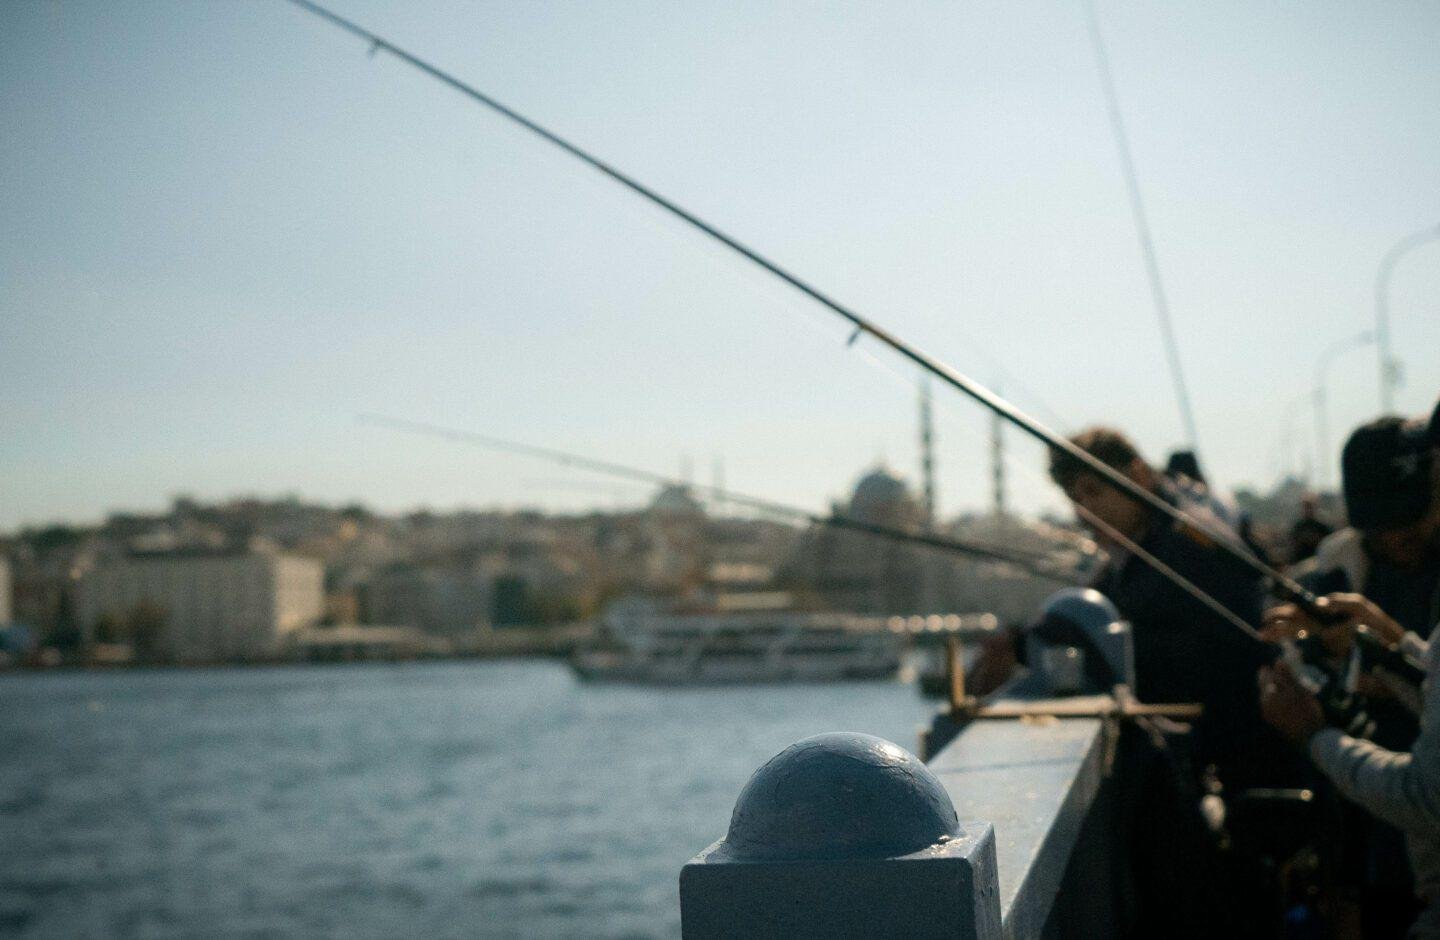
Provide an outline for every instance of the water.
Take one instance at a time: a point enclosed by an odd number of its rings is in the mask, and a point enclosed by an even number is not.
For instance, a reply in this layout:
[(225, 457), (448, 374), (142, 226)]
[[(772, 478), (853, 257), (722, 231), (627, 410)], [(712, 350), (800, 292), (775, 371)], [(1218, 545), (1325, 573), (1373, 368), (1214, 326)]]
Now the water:
[(34, 936), (477, 936), (678, 936), (678, 873), (685, 860), (723, 834), (735, 796), (754, 769), (793, 740), (822, 731), (858, 729), (911, 747), (928, 710), (911, 687), (893, 683), (683, 690), (578, 684), (562, 665), (515, 662), (0, 675), (0, 933)]

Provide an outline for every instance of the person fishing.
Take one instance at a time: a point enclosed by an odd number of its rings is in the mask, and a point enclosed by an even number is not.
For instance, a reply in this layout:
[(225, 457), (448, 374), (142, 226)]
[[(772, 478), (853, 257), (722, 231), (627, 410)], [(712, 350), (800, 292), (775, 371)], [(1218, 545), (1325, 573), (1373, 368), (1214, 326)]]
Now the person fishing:
[(1335, 528), (1320, 518), (1319, 501), (1317, 494), (1307, 492), (1301, 496), (1299, 518), (1293, 523), (1287, 536), (1288, 554), (1288, 564), (1295, 566), (1313, 557), (1322, 542), (1334, 532)]
[[(1302, 576), (1318, 590), (1327, 590), (1326, 607), (1340, 615), (1337, 623), (1325, 624), (1290, 603), (1267, 612), (1265, 634), (1274, 639), (1302, 636), (1320, 656), (1307, 658), (1361, 698), (1374, 726), (1365, 743), (1339, 733), (1314, 740), (1302, 720), (1307, 711), (1288, 667), (1262, 673), (1262, 706), (1268, 720), (1307, 750), (1315, 763), (1357, 807), (1342, 816), (1341, 879), (1352, 886), (1365, 936), (1401, 936), (1418, 910), (1410, 888), (1424, 900), (1440, 899), (1440, 844), (1427, 849), (1424, 826), (1419, 834), (1421, 851), (1416, 854), (1415, 811), (1425, 786), (1440, 788), (1440, 780), (1396, 784), (1393, 772), (1371, 772), (1372, 766), (1389, 766), (1403, 754), (1413, 754), (1412, 763), (1440, 745), (1427, 744), (1422, 725), (1435, 729), (1440, 717), (1430, 712), (1440, 706), (1432, 689), (1436, 670), (1426, 641), (1440, 617), (1440, 478), (1436, 473), (1435, 447), (1440, 435), (1440, 417), (1432, 416), (1429, 428), (1391, 416), (1364, 425), (1352, 434), (1342, 453), (1342, 488), (1351, 525), (1326, 539)], [(1406, 690), (1380, 678), (1372, 648), (1355, 642), (1361, 629), (1428, 665), (1421, 710)], [(1397, 823), (1396, 796), (1410, 819)], [(1410, 865), (1405, 860), (1404, 841), (1410, 844)], [(1421, 724), (1417, 725), (1411, 710), (1420, 711)]]
[(1267, 565), (1275, 565), (1272, 549), (1264, 543), (1256, 531), (1253, 517), (1230, 497), (1219, 492), (1210, 485), (1200, 468), (1198, 457), (1193, 450), (1181, 449), (1170, 453), (1164, 468), (1164, 477), (1169, 483), (1185, 492), (1184, 502), (1191, 505), (1203, 504), (1235, 532), (1248, 550)]
[[(1423, 424), (1387, 415), (1353, 431), (1342, 452), (1342, 489), (1349, 525), (1325, 538), (1317, 547), (1314, 558), (1293, 574), (1320, 593), (1353, 592), (1367, 595), (1407, 630), (1422, 634), (1440, 618), (1440, 505), (1432, 478), (1435, 461)], [(1288, 617), (1301, 612), (1288, 609), (1280, 612)]]
[[(1353, 431), (1342, 452), (1342, 490), (1350, 525), (1323, 540), (1314, 558), (1295, 569), (1295, 576), (1318, 594), (1363, 594), (1404, 630), (1425, 638), (1440, 617), (1440, 487), (1436, 481), (1436, 461), (1425, 425), (1389, 416), (1368, 423)], [(1317, 655), (1311, 659), (1349, 691), (1369, 698), (1367, 709), (1377, 726), (1371, 738), (1383, 746), (1404, 749), (1419, 731), (1413, 716), (1419, 710), (1411, 692), (1377, 680), (1373, 674), (1377, 661), (1375, 649), (1357, 644), (1355, 632), (1345, 621), (1327, 626), (1295, 603), (1279, 605), (1266, 612), (1264, 635), (1273, 642), (1304, 634)]]
[(1247, 623), (1260, 623), (1263, 584), (1254, 571), (1217, 546), (1213, 532), (1237, 534), (1205, 501), (1151, 467), (1124, 433), (1097, 426), (1070, 438), (1071, 442), (1204, 526), (1192, 525), (1164, 516), (1111, 485), (1066, 451), (1051, 449), (1049, 473), (1084, 519), (1099, 519), (1090, 525), (1109, 556), (1091, 585), (1111, 599), (1133, 628), (1137, 695), (1143, 702), (1200, 702), (1206, 710), (1196, 729), (1196, 756), (1202, 766), (1213, 763), (1220, 779), (1229, 789), (1291, 781), (1295, 762), (1275, 757), (1278, 741), (1261, 720), (1252, 678), (1257, 668), (1274, 658), (1274, 649), (1249, 638), (1106, 531), (1111, 529), (1172, 569)]
[[(1370, 599), (1354, 593), (1335, 593), (1323, 598), (1327, 608), (1341, 616), (1340, 627), (1351, 630), (1366, 628), (1426, 663), (1420, 734), (1407, 750), (1387, 749), (1371, 741), (1350, 737), (1327, 723), (1316, 698), (1283, 660), (1258, 671), (1261, 708), (1265, 720), (1304, 753), (1345, 798), (1404, 834), (1413, 875), (1414, 892), (1423, 906), (1408, 931), (1412, 937), (1440, 937), (1440, 684), (1440, 643), (1427, 640), (1403, 628)], [(1387, 930), (1390, 935), (1404, 935), (1404, 921), (1416, 916), (1411, 903), (1391, 901), (1388, 909), (1376, 915), (1362, 909), (1365, 936), (1378, 936), (1382, 931), (1374, 921), (1401, 921), (1399, 932)], [(1408, 889), (1408, 880), (1395, 887)]]

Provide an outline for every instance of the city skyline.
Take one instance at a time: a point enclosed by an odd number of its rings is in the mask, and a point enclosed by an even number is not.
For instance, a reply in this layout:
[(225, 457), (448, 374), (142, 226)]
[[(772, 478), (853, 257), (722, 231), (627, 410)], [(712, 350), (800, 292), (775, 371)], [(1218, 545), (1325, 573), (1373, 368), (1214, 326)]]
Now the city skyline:
[[(0, 190), (13, 220), (0, 238), (1, 530), (165, 505), (175, 493), (295, 492), (331, 504), (359, 500), (386, 512), (427, 505), (578, 509), (594, 497), (532, 484), (535, 466), (359, 425), (362, 410), (469, 427), (674, 473), (687, 453), (704, 481), (717, 454), (734, 488), (821, 510), (879, 458), (918, 484), (917, 376), (787, 292), (588, 172), (433, 84), (281, 4), (13, 5), (0, 12), (0, 112), (15, 131), (0, 142)], [(336, 7), (584, 144), (1064, 430), (1101, 420), (1129, 429), (1154, 463), (1181, 440), (1180, 427), (1079, 6), (860, 9), (743, 7), (401, 5), (339, 2)], [(1431, 56), (1440, 13), (1422, 8), (1257, 10), (1238, 3), (1171, 12), (1103, 3), (1099, 9), (1145, 192), (1208, 465), (1221, 484), (1269, 487), (1289, 429), (1291, 459), (1314, 446), (1313, 418), (1303, 405), (1325, 349), (1374, 325), (1374, 281), (1383, 253), (1407, 234), (1439, 222), (1440, 67)], [(1408, 375), (1396, 404), (1417, 414), (1440, 392), (1440, 323), (1440, 245), (1402, 260), (1390, 285), (1391, 331)], [(978, 409), (936, 389), (941, 511), (948, 515), (988, 503), (988, 418)], [(1347, 430), (1379, 410), (1373, 347), (1337, 357), (1329, 378), (1330, 470)], [(1012, 435), (1011, 505), (1028, 515), (1061, 508), (1037, 448)]]

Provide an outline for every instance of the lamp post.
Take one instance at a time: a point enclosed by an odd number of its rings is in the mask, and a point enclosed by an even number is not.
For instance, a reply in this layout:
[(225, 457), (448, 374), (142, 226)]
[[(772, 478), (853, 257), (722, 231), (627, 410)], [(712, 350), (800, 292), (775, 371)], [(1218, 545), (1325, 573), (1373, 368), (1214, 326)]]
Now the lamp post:
[(1367, 330), (1351, 337), (1335, 341), (1323, 351), (1317, 363), (1316, 384), (1313, 391), (1315, 412), (1317, 458), (1316, 463), (1317, 487), (1323, 489), (1331, 484), (1329, 468), (1331, 467), (1328, 427), (1328, 371), (1331, 364), (1340, 354), (1375, 341), (1376, 332)]
[(1395, 267), (1402, 256), (1430, 240), (1440, 239), (1440, 225), (1409, 234), (1389, 249), (1383, 257), (1377, 272), (1375, 291), (1376, 313), (1376, 327), (1374, 332), (1379, 360), (1380, 397), (1383, 415), (1394, 411), (1393, 394), (1394, 389), (1399, 383), (1399, 361), (1390, 353), (1388, 297), (1389, 283)]
[(1281, 421), (1280, 442), (1280, 468), (1282, 480), (1295, 475), (1308, 488), (1311, 484), (1311, 462), (1304, 456), (1308, 449), (1301, 445), (1299, 458), (1300, 466), (1295, 466), (1291, 456), (1295, 456), (1293, 449), (1296, 435), (1294, 425), (1295, 417), (1301, 409), (1313, 406), (1314, 396), (1313, 391), (1298, 396), (1287, 405)]

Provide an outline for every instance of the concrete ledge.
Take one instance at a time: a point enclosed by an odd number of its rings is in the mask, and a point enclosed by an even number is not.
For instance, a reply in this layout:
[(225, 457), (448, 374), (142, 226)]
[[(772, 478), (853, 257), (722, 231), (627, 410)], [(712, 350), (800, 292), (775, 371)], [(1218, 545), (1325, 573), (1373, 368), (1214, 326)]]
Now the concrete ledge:
[(994, 940), (1001, 935), (994, 832), (986, 823), (963, 826), (944, 786), (916, 756), (888, 741), (861, 733), (838, 732), (812, 736), (789, 746), (756, 771), (737, 798), (727, 835), (683, 867), (680, 880), (682, 931), (685, 938), (748, 937), (870, 938), (879, 936), (942, 937)]
[(780, 937), (826, 938), (899, 936), (992, 940), (1001, 936), (994, 833), (988, 824), (969, 824), (949, 842), (894, 858), (778, 861), (746, 861), (730, 858), (723, 840), (712, 845), (683, 868), (680, 879), (682, 930), (685, 938)]
[(928, 764), (966, 820), (984, 820), (995, 828), (1001, 915), (1005, 937), (1041, 936), (1104, 776), (1106, 756), (1114, 746), (1119, 728), (1101, 719), (1068, 718), (1064, 719), (978, 721), (969, 725)]
[[(1112, 718), (1031, 716), (956, 723), (938, 715), (935, 729), (954, 738), (926, 765), (892, 743), (856, 734), (821, 735), (792, 745), (757, 771), (738, 799), (728, 835), (686, 864), (679, 879), (684, 937), (860, 937), (883, 936), (980, 938), (1113, 935), (1123, 920), (1115, 785), (1105, 784), (1120, 738), (1120, 723)], [(1044, 705), (1016, 689), (1018, 700)]]

